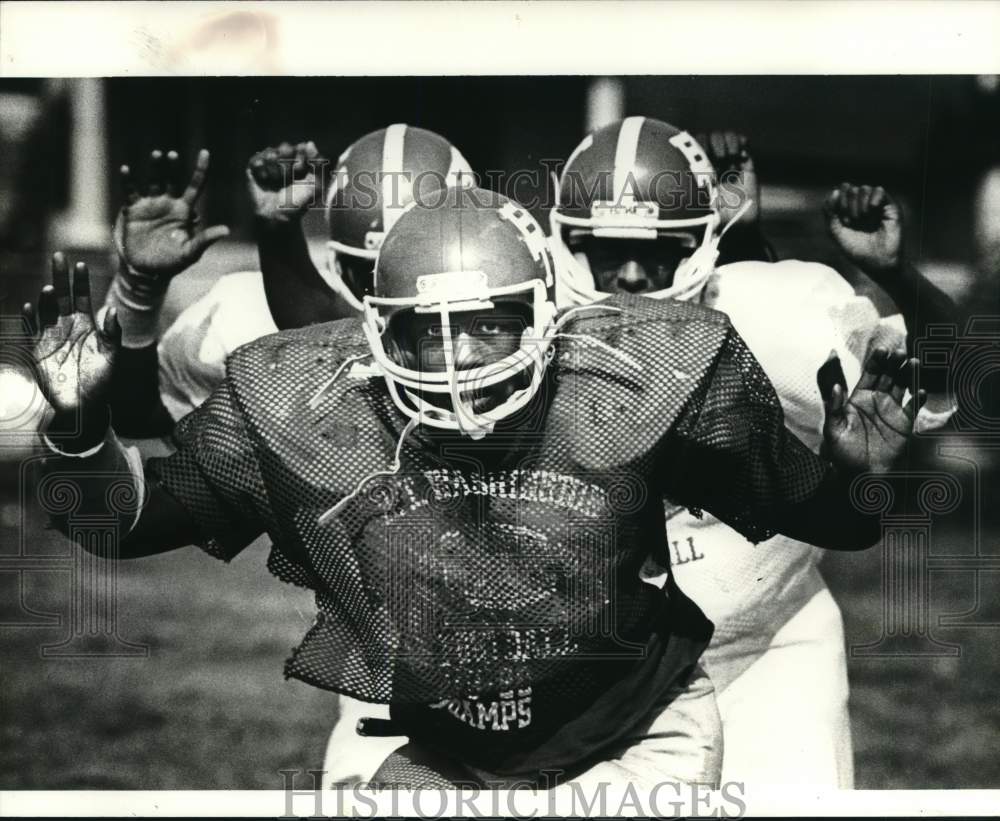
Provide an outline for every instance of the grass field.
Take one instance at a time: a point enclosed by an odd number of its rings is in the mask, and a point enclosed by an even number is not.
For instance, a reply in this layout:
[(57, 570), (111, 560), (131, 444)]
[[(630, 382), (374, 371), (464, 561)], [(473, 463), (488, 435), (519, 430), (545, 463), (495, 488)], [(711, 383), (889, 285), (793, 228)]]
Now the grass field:
[[(120, 565), (120, 635), (149, 647), (149, 658), (42, 658), (41, 646), (61, 641), (65, 627), (0, 627), (3, 702), (0, 726), (0, 788), (206, 789), (211, 788), (281, 788), (280, 770), (320, 767), (326, 736), (336, 716), (333, 696), (282, 676), (281, 663), (312, 620), (312, 603), (308, 594), (272, 579), (263, 568), (266, 551), (258, 544), (227, 566), (193, 549)], [(995, 754), (1000, 722), (996, 685), (1000, 669), (996, 628), (935, 628), (937, 639), (961, 644), (961, 658), (851, 660), (852, 708), (858, 786), (874, 788), (983, 788), (1000, 786), (1000, 758)], [(849, 642), (862, 643), (878, 637), (881, 614), (879, 550), (827, 557), (827, 574), (845, 613)], [(31, 573), (24, 593), (34, 610), (66, 613), (68, 574)], [(936, 613), (967, 609), (973, 597), (969, 573), (936, 574), (932, 599)], [(27, 541), (41, 552), (57, 553), (65, 548), (61, 537), (35, 523), (28, 525)], [(2, 621), (21, 618), (12, 576), (2, 573)], [(10, 505), (1, 531), (5, 550), (17, 538)]]
[[(282, 677), (282, 663), (313, 619), (311, 596), (271, 578), (264, 569), (265, 549), (258, 544), (227, 566), (193, 549), (119, 565), (120, 633), (127, 640), (149, 646), (148, 658), (43, 658), (41, 647), (60, 641), (66, 627), (0, 626), (0, 789), (136, 789), (281, 788), (280, 769), (319, 768), (328, 732), (337, 716), (333, 695)], [(1000, 678), (1000, 631), (995, 627), (933, 627), (936, 639), (961, 645), (960, 658), (854, 658), (850, 663), (852, 716), (859, 788), (1000, 788), (1000, 702), (995, 685)], [(844, 611), (849, 644), (860, 644), (878, 639), (882, 615), (880, 548), (863, 553), (827, 556), (825, 572)], [(0, 467), (0, 558), (15, 554), (21, 539), (31, 555), (68, 553), (66, 539), (44, 528), (42, 516), (30, 513), (23, 523), (13, 461)], [(975, 598), (971, 572), (938, 572), (931, 576), (932, 626), (939, 614), (969, 610)], [(27, 573), (23, 595), (33, 609), (67, 615), (69, 582), (66, 573)], [(971, 512), (966, 505), (940, 523), (931, 549), (937, 554), (968, 555), (971, 551)], [(24, 619), (16, 575), (0, 571), (0, 623)], [(180, 305), (207, 286), (209, 278), (190, 275), (170, 297)], [(1000, 578), (985, 576), (985, 606), (1000, 623)], [(997, 516), (984, 523), (983, 547), (995, 555), (1000, 552)], [(253, 264), (252, 249), (242, 248), (225, 270)]]

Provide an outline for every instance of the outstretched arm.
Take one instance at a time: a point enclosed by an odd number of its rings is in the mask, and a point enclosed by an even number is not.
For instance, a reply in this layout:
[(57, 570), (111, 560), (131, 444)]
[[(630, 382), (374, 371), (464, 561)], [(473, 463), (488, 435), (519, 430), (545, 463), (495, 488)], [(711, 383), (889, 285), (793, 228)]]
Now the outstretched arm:
[[(110, 496), (117, 498), (114, 512), (118, 515), (120, 557), (127, 558), (163, 552), (191, 543), (194, 532), (191, 520), (182, 507), (157, 485), (145, 486), (137, 454), (123, 448), (109, 428), (109, 400), (113, 371), (121, 351), (121, 331), (115, 307), (108, 310), (100, 327), (93, 321), (88, 272), (85, 263), (76, 264), (72, 278), (65, 256), (57, 252), (52, 261), (53, 282), (42, 289), (36, 310), (29, 304), (24, 307), (32, 331), (33, 363), (36, 381), (55, 413), (43, 437), (51, 453), (43, 468), (44, 474), (58, 473), (73, 481), (79, 500), (76, 514), (107, 515)], [(114, 487), (125, 481), (135, 490), (129, 494), (111, 494)], [(55, 516), (55, 523), (66, 532), (67, 522)]]
[(138, 190), (129, 166), (123, 166), (120, 173), (125, 203), (117, 219), (114, 234), (120, 265), (108, 295), (107, 306), (116, 309), (122, 329), (122, 344), (116, 358), (109, 399), (117, 431), (132, 437), (162, 436), (170, 432), (174, 423), (160, 401), (157, 347), (159, 317), (170, 281), (200, 258), (211, 244), (229, 234), (225, 225), (199, 229), (195, 206), (204, 186), (209, 165), (209, 152), (201, 151), (190, 180), (182, 192), (180, 185), (180, 164), (177, 152), (152, 151), (149, 181), (142, 191)]
[(266, 297), (273, 318), (278, 329), (292, 328), (329, 320), (351, 314), (342, 301), (328, 286), (313, 262), (303, 230), (302, 220), (308, 209), (318, 204), (317, 169), (320, 154), (312, 141), (293, 146), (287, 143), (260, 151), (251, 158), (246, 173), (249, 193), (255, 209), (255, 229)]
[(905, 259), (903, 251), (903, 224), (901, 210), (893, 198), (880, 186), (860, 186), (845, 182), (831, 192), (825, 201), (824, 210), (830, 234), (847, 259), (886, 291), (906, 321), (910, 351), (915, 340), (925, 336), (929, 324), (952, 323), (958, 319), (955, 303), (939, 288), (932, 283), (911, 263)]
[(707, 510), (756, 543), (778, 533), (828, 549), (853, 550), (868, 547), (880, 538), (879, 518), (859, 511), (851, 502), (850, 487), (855, 476), (868, 471), (883, 472), (892, 468), (905, 451), (918, 401), (902, 405), (903, 395), (911, 380), (914, 361), (877, 349), (867, 360), (863, 377), (849, 397), (840, 381), (827, 391), (824, 457), (817, 456), (785, 429), (780, 404), (766, 376), (734, 330), (716, 364), (716, 370), (703, 398), (694, 403), (690, 415), (677, 426), (679, 445), (667, 458), (681, 469), (666, 496), (688, 506)]

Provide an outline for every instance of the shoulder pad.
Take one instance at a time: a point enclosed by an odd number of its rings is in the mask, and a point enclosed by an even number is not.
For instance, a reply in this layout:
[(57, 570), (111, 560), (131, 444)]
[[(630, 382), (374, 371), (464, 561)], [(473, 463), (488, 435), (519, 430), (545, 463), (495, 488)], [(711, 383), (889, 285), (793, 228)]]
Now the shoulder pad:
[[(566, 326), (571, 338), (559, 341), (557, 358), (553, 363), (558, 388), (549, 422), (554, 425), (575, 425), (574, 432), (567, 434), (573, 444), (574, 459), (587, 470), (599, 470), (632, 464), (650, 452), (668, 432), (689, 400), (706, 386), (731, 327), (726, 315), (696, 304), (634, 296), (616, 296), (581, 314)], [(580, 338), (588, 336), (615, 350), (617, 354)]]
[[(352, 357), (367, 354), (369, 349), (363, 334), (359, 318), (352, 317), (327, 323), (286, 330), (257, 339), (237, 349), (227, 360), (226, 372), (236, 394), (247, 410), (286, 418), (309, 406), (309, 402), (320, 388), (324, 386), (344, 363)], [(338, 380), (340, 384), (332, 387), (343, 391), (350, 380)]]

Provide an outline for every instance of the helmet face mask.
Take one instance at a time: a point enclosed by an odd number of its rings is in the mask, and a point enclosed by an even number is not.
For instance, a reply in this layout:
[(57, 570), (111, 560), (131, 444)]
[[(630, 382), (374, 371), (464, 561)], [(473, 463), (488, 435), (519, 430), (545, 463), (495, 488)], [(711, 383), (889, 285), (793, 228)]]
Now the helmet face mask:
[(407, 211), (388, 234), (376, 267), (374, 294), (364, 297), (364, 332), (396, 406), (407, 416), (431, 427), (454, 430), (478, 439), (529, 403), (540, 387), (552, 338), (555, 308), (551, 294), (555, 276), (541, 228), (525, 211), (492, 191), (456, 191), (442, 207), (433, 208), (414, 206)]
[[(715, 174), (706, 154), (691, 136), (663, 122), (641, 117), (631, 117), (590, 134), (570, 156), (557, 187), (558, 201), (550, 213), (553, 252), (557, 263), (557, 297), (560, 307), (588, 304), (621, 290), (659, 298), (696, 299), (712, 274), (717, 256), (719, 217)], [(641, 276), (618, 275), (611, 265), (617, 258), (619, 270), (630, 262), (644, 270)]]
[(654, 239), (611, 238), (596, 236), (592, 233), (571, 231), (567, 244), (577, 263), (589, 271), (596, 289), (603, 293), (643, 293), (671, 288), (678, 271), (682, 272), (699, 246), (699, 238), (692, 231), (659, 232)]

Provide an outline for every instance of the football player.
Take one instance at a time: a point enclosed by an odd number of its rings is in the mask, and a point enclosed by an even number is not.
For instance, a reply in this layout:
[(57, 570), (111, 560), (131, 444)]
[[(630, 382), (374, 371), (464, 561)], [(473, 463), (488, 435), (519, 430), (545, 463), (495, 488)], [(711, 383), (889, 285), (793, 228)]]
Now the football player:
[[(716, 154), (739, 172), (720, 193), (710, 155), (690, 134), (653, 118), (631, 117), (590, 134), (573, 152), (563, 170), (557, 207), (551, 212), (552, 242), (557, 261), (557, 295), (563, 307), (589, 304), (615, 293), (637, 293), (709, 306), (726, 313), (776, 388), (789, 429), (815, 452), (822, 445), (823, 405), (816, 373), (829, 384), (855, 385), (863, 374), (862, 362), (874, 341), (896, 349), (901, 338), (900, 321), (883, 322), (870, 301), (857, 295), (831, 267), (799, 261), (767, 262), (758, 222), (756, 178), (746, 145), (730, 135), (708, 138)], [(646, 573), (662, 583), (669, 563), (680, 587), (698, 603), (715, 624), (715, 635), (703, 661), (716, 687), (725, 736), (723, 780), (756, 783), (793, 783), (845, 788), (853, 785), (846, 663), (841, 615), (817, 567), (822, 552), (808, 541), (777, 535), (763, 548), (753, 549), (742, 534), (712, 515), (699, 516), (674, 503), (668, 509), (668, 560), (652, 556)], [(844, 187), (828, 205), (829, 213), (845, 216), (833, 232), (841, 246), (866, 270), (889, 257), (872, 249), (871, 211), (859, 212), (852, 188)], [(715, 267), (723, 233), (742, 212), (747, 220), (739, 246), (752, 260)], [(901, 305), (913, 306), (909, 293), (899, 300)]]
[(64, 257), (53, 259), (53, 282), (40, 295), (34, 357), (39, 385), (56, 411), (44, 437), (52, 452), (41, 483), (72, 481), (77, 515), (116, 513), (121, 524), (110, 555), (127, 559), (195, 544), (228, 561), (264, 531), (273, 539), (269, 570), (316, 591), (318, 618), (286, 666), (286, 675), (370, 702), (386, 704), (411, 741), (381, 768), (384, 780), (535, 784), (555, 770), (567, 779), (611, 776), (647, 788), (664, 780), (718, 782), (717, 717), (710, 683), (697, 666), (712, 626), (667, 575), (663, 590), (639, 577), (646, 558), (667, 553), (663, 498), (710, 512), (756, 544), (777, 532), (832, 549), (860, 549), (878, 540), (880, 522), (851, 501), (850, 485), (857, 472), (890, 470), (906, 446), (922, 396), (903, 404), (916, 362), (878, 348), (851, 396), (835, 384), (826, 407), (825, 457), (816, 456), (785, 429), (780, 403), (762, 370), (724, 314), (690, 303), (622, 295), (559, 314), (553, 301), (554, 270), (542, 229), (525, 210), (491, 191), (450, 188), (440, 204), (415, 205), (403, 214), (384, 239), (363, 317), (281, 332), (244, 345), (230, 357), (224, 382), (175, 429), (176, 453), (141, 464), (117, 442), (106, 403), (121, 336), (113, 310), (98, 328), (91, 317), (87, 268), (78, 262), (72, 280)]
[[(461, 153), (444, 138), (432, 132), (403, 124), (394, 124), (361, 137), (339, 156), (325, 199), (329, 235), (326, 265), (319, 269), (312, 261), (301, 220), (317, 198), (323, 165), (314, 142), (264, 149), (249, 160), (247, 184), (254, 206), (261, 270), (232, 273), (220, 277), (208, 293), (183, 311), (157, 342), (158, 317), (170, 278), (198, 259), (211, 242), (228, 232), (223, 226), (198, 233), (193, 208), (208, 171), (208, 152), (201, 152), (190, 188), (180, 197), (175, 184), (179, 162), (176, 152), (153, 152), (150, 183), (140, 197), (128, 167), (122, 169), (127, 201), (116, 226), (121, 266), (106, 303), (116, 308), (123, 327), (123, 344), (110, 403), (118, 431), (128, 436), (156, 436), (171, 431), (175, 422), (199, 406), (224, 379), (226, 358), (241, 345), (277, 331), (358, 314), (364, 294), (370, 292), (375, 258), (385, 233), (412, 199), (431, 196), (436, 187), (471, 183), (471, 169)], [(388, 720), (388, 713), (344, 696), (339, 701), (339, 716), (327, 747), (324, 770), (331, 783), (348, 783), (369, 777), (397, 743), (390, 737), (375, 736), (361, 746), (355, 728), (361, 718)], [(146, 285), (137, 299), (137, 284)]]
[(346, 317), (360, 311), (360, 297), (370, 289), (374, 260), (384, 233), (412, 199), (441, 186), (471, 181), (471, 170), (461, 153), (444, 138), (432, 132), (398, 123), (359, 138), (340, 155), (325, 197), (329, 233), (327, 261), (321, 269), (313, 263), (301, 224), (306, 211), (315, 205), (324, 164), (313, 142), (268, 148), (251, 157), (246, 173), (249, 193), (253, 202), (261, 270), (231, 273), (220, 277), (207, 294), (186, 309), (158, 341), (159, 316), (171, 278), (198, 259), (210, 243), (229, 233), (223, 225), (198, 232), (194, 206), (208, 171), (209, 154), (202, 150), (190, 186), (179, 196), (177, 152), (153, 151), (149, 184), (140, 194), (127, 165), (121, 171), (126, 200), (114, 230), (121, 264), (105, 303), (117, 308), (123, 330), (123, 359), (115, 373), (118, 386), (111, 403), (122, 432), (135, 437), (165, 435), (177, 420), (198, 406), (223, 379), (225, 358), (242, 344), (279, 330)]

